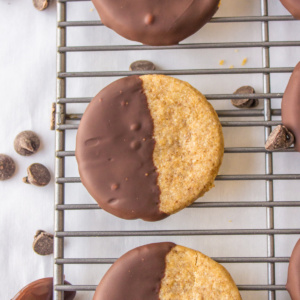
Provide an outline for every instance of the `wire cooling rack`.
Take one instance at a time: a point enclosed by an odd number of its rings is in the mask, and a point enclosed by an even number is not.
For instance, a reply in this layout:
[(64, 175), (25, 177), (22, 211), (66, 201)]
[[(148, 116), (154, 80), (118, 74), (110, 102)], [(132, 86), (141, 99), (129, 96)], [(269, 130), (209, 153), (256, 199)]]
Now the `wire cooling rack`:
[[(103, 239), (102, 247), (118, 238), (129, 239), (135, 237), (140, 238), (137, 244), (144, 244), (143, 237), (149, 237), (156, 241), (158, 236), (165, 240), (176, 241), (177, 236), (183, 245), (192, 245), (197, 238), (202, 244), (209, 243), (220, 245), (213, 238), (221, 239), (234, 238), (240, 239), (251, 237), (250, 243), (264, 243), (264, 248), (258, 252), (250, 252), (245, 256), (232, 254), (224, 249), (219, 253), (225, 253), (212, 258), (227, 266), (232, 273), (239, 277), (248, 272), (249, 265), (262, 266), (239, 282), (239, 278), (235, 278), (244, 299), (288, 299), (283, 280), (277, 280), (276, 276), (282, 272), (281, 264), (285, 264), (285, 273), (289, 259), (288, 255), (283, 256), (276, 253), (276, 241), (279, 237), (292, 236), (297, 237), (300, 233), (300, 228), (274, 226), (277, 214), (275, 210), (281, 208), (297, 209), (300, 205), (300, 198), (293, 201), (281, 198), (276, 199), (274, 186), (276, 182), (297, 182), (300, 178), (299, 172), (283, 173), (274, 172), (275, 154), (265, 151), (263, 145), (256, 147), (245, 145), (238, 147), (227, 147), (225, 134), (225, 156), (236, 157), (244, 155), (260, 156), (264, 166), (263, 171), (255, 170), (249, 174), (221, 174), (216, 177), (216, 186), (221, 182), (225, 185), (235, 182), (245, 182), (249, 185), (253, 182), (259, 182), (264, 195), (259, 197), (259, 201), (250, 201), (242, 199), (238, 201), (213, 201), (197, 202), (185, 210), (197, 217), (197, 213), (203, 208), (208, 216), (215, 209), (236, 209), (240, 211), (248, 209), (263, 210), (265, 226), (256, 226), (229, 228), (203, 228), (183, 229), (184, 225), (159, 227), (149, 223), (127, 229), (125, 225), (112, 227), (105, 226), (100, 230), (65, 230), (66, 214), (75, 210), (79, 219), (87, 211), (101, 211), (97, 204), (83, 202), (74, 204), (68, 197), (67, 188), (80, 183), (80, 178), (66, 175), (66, 160), (74, 157), (74, 148), (70, 151), (66, 149), (67, 133), (76, 131), (83, 111), (69, 113), (68, 107), (77, 104), (81, 105), (90, 101), (91, 97), (77, 97), (67, 96), (69, 80), (73, 78), (105, 78), (147, 74), (147, 72), (138, 72), (114, 70), (86, 71), (75, 72), (67, 70), (67, 57), (72, 53), (141, 52), (146, 51), (156, 51), (157, 55), (164, 51), (197, 50), (257, 49), (262, 53), (257, 67), (224, 68), (197, 68), (157, 70), (153, 73), (177, 76), (205, 76), (258, 75), (261, 82), (261, 92), (254, 95), (238, 96), (230, 93), (206, 94), (207, 99), (211, 101), (216, 108), (224, 130), (228, 128), (238, 128), (242, 132), (248, 128), (255, 129), (261, 135), (262, 145), (275, 125), (281, 124), (280, 118), (281, 112), (279, 107), (274, 108), (271, 102), (282, 98), (282, 91), (278, 93), (271, 92), (271, 79), (274, 74), (290, 74), (294, 68), (284, 66), (270, 67), (272, 49), (279, 48), (285, 51), (292, 49), (299, 49), (300, 41), (270, 41), (270, 25), (279, 22), (295, 22), (291, 16), (269, 15), (269, 1), (259, 0), (261, 14), (257, 16), (217, 17), (213, 18), (210, 23), (220, 26), (227, 24), (258, 24), (261, 38), (259, 41), (210, 42), (204, 41), (172, 46), (153, 47), (132, 43), (121, 45), (88, 45), (68, 46), (67, 31), (73, 28), (86, 28), (90, 30), (96, 27), (103, 27), (101, 21), (72, 21), (67, 19), (67, 9), (71, 2), (87, 2), (83, 0), (57, 0), (57, 41), (58, 45), (57, 60), (56, 142), (55, 195), (54, 299), (63, 300), (63, 291), (75, 290), (85, 296), (81, 299), (86, 299), (86, 293), (92, 295), (100, 278), (96, 278), (93, 283), (86, 282), (77, 271), (78, 283), (71, 286), (63, 285), (66, 268), (71, 265), (75, 267), (83, 265), (90, 269), (94, 265), (106, 266), (106, 270), (116, 259), (104, 254), (95, 258), (80, 257), (66, 256), (65, 249), (70, 244), (69, 240), (77, 238), (89, 248), (93, 246), (94, 240), (87, 244), (87, 238)], [(233, 109), (230, 105), (225, 109), (218, 109), (218, 102), (249, 97), (261, 100), (261, 106), (255, 109), (241, 110)], [(105, 214), (105, 221), (118, 222)], [(294, 152), (293, 147), (279, 152), (280, 153)], [(236, 271), (234, 265), (239, 265), (242, 271)], [(261, 282), (256, 282), (255, 277), (264, 278)], [(129, 246), (124, 248), (120, 254), (126, 252)]]

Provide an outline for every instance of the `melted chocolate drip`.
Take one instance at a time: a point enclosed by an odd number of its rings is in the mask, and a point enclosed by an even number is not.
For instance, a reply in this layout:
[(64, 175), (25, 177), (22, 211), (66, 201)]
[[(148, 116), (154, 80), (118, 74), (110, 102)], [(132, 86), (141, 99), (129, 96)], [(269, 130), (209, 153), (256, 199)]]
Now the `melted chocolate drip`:
[(160, 190), (156, 180), (158, 176), (153, 161), (153, 154), (155, 142), (153, 138), (153, 122), (148, 105), (146, 96), (143, 92), (142, 81), (138, 76), (131, 76), (116, 81), (105, 88), (92, 100), (84, 114), (77, 133), (76, 150), (76, 156), (78, 163), (81, 180), (89, 192), (103, 209), (119, 217), (126, 219), (132, 219), (141, 218), (148, 221), (160, 220), (168, 216), (159, 210), (159, 200)]
[(289, 264), (288, 273), (288, 277), (286, 287), (292, 299), (293, 300), (300, 300), (300, 239), (299, 239), (292, 253)]
[(92, 0), (100, 16), (103, 23), (108, 27), (112, 29), (127, 39), (138, 41), (150, 45), (171, 45), (176, 44), (197, 31), (210, 20), (217, 10), (220, 0), (112, 0)]
[(281, 0), (281, 2), (284, 6), (296, 19), (300, 19), (300, 1), (298, 0)]
[(298, 63), (293, 72), (290, 79), (284, 94), (282, 101), (282, 107), (281, 105), (282, 113), (282, 121), (283, 125), (287, 127), (294, 135), (295, 139), (295, 149), (300, 152), (300, 94), (300, 63)]
[(107, 272), (98, 286), (94, 295), (93, 300), (123, 300), (127, 299), (152, 300), (159, 300), (159, 292), (162, 280), (165, 274), (165, 259), (167, 255), (176, 244), (165, 242), (145, 245), (134, 249), (128, 252), (116, 261)]
[[(53, 278), (44, 278), (35, 281), (31, 283), (22, 289), (12, 300), (52, 300), (53, 298)], [(64, 294), (64, 300), (72, 300), (75, 298), (76, 292), (77, 291), (65, 291)], [(66, 281), (64, 281), (65, 286), (66, 285), (70, 285), (70, 283)]]

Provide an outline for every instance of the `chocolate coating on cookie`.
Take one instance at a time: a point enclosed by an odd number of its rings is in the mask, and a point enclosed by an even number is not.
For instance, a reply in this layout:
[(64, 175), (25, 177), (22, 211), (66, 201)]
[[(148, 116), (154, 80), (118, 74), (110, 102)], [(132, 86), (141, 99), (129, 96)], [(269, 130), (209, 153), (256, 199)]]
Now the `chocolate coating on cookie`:
[[(12, 300), (52, 300), (53, 298), (53, 278), (44, 278), (35, 281), (29, 284), (20, 291), (19, 292)], [(74, 291), (65, 291), (64, 294), (64, 300), (72, 300), (75, 298), (76, 292)], [(66, 281), (64, 281), (65, 286), (66, 285), (70, 285), (70, 283)]]
[(300, 152), (300, 98), (300, 63), (298, 63), (293, 72), (290, 79), (284, 94), (283, 96), (281, 110), (282, 108), (282, 121), (283, 125), (287, 127), (294, 135), (295, 139), (295, 149)]
[(76, 144), (76, 157), (82, 182), (89, 192), (103, 209), (119, 217), (126, 219), (134, 219), (139, 218), (150, 221), (160, 220), (168, 216), (159, 210), (159, 202), (160, 190), (156, 180), (158, 176), (153, 161), (153, 154), (155, 142), (153, 135), (154, 125), (148, 106), (147, 99), (143, 91), (142, 80), (137, 76), (130, 76), (116, 81), (105, 88), (92, 100), (83, 116), (78, 130)]
[(300, 19), (300, 1), (298, 0), (281, 0), (281, 2), (284, 6), (296, 19)]
[(290, 259), (288, 271), (288, 275), (286, 287), (292, 299), (293, 300), (300, 300), (300, 238), (295, 246)]
[(177, 43), (194, 33), (210, 20), (212, 16), (216, 13), (220, 0), (113, 0), (92, 0), (101, 18), (101, 21), (108, 27), (112, 29), (125, 38), (150, 45), (172, 45)]
[(155, 300), (159, 300), (159, 292), (161, 284), (161, 281), (164, 277), (166, 264), (165, 259), (167, 255), (176, 244), (165, 242), (145, 245), (134, 249), (125, 254), (114, 263), (102, 279), (95, 292), (93, 300), (107, 300), (132, 299)]

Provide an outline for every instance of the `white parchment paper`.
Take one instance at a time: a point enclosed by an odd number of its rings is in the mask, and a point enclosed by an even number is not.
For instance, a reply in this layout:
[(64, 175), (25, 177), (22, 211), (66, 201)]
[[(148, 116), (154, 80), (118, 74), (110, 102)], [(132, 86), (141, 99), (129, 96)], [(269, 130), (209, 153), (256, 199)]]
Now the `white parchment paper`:
[[(30, 282), (53, 274), (53, 256), (41, 257), (32, 251), (33, 236), (39, 228), (53, 233), (54, 180), (46, 187), (40, 188), (22, 183), (22, 177), (26, 175), (26, 169), (31, 163), (38, 162), (47, 166), (54, 178), (54, 132), (49, 131), (51, 103), (56, 99), (56, 6), (53, 1), (47, 10), (40, 12), (35, 10), (30, 0), (0, 0), (0, 152), (10, 155), (16, 161), (17, 169), (13, 179), (0, 183), (0, 235), (1, 239), (0, 256), (0, 299), (10, 299), (24, 286)], [(140, 59), (152, 60), (159, 69), (177, 69), (241, 67), (243, 58), (248, 58), (246, 68), (262, 67), (262, 52), (260, 48), (224, 49), (101, 52), (69, 53), (67, 59), (67, 71), (94, 71), (127, 70), (131, 62)], [(66, 211), (65, 216), (65, 230), (153, 230), (166, 229), (266, 229), (266, 208), (192, 209), (188, 208), (162, 221), (154, 223), (121, 220), (102, 211)], [(65, 238), (65, 257), (72, 258), (85, 257), (89, 258), (106, 257), (116, 258), (134, 247), (151, 242), (168, 240), (199, 250), (212, 257), (226, 257), (243, 256), (266, 257), (266, 236), (195, 236), (161, 237)], [(261, 26), (259, 22), (248, 23), (209, 24), (200, 31), (182, 42), (186, 43), (203, 42), (261, 41)], [(263, 92), (262, 74), (247, 75), (177, 76), (189, 82), (205, 94), (231, 93), (242, 85), (251, 85), (259, 92)], [(215, 188), (204, 196), (200, 201), (263, 201), (265, 197), (265, 182), (222, 182), (218, 181)], [(67, 42), (68, 46), (89, 45), (128, 45), (136, 43), (124, 39), (105, 27), (70, 27), (67, 32)], [(226, 154), (219, 174), (264, 174), (264, 154)], [(240, 147), (245, 146), (260, 147), (264, 145), (263, 128), (224, 128), (225, 147)], [(267, 264), (225, 264), (238, 284), (267, 284)], [(65, 278), (74, 284), (97, 284), (110, 265), (65, 265)], [(117, 78), (76, 78), (67, 80), (67, 97), (92, 97), (107, 84)], [(260, 16), (260, 0), (223, 0), (217, 16)], [(42, 143), (40, 151), (32, 157), (22, 157), (15, 153), (13, 147), (14, 137), (22, 130), (34, 130), (40, 136)], [(300, 40), (300, 22), (270, 22), (270, 41)], [(300, 173), (300, 153), (274, 153), (274, 174)], [(271, 67), (294, 66), (300, 59), (299, 47), (273, 47), (271, 51)], [(300, 228), (299, 208), (276, 208), (274, 212), (275, 218), (275, 228)], [(91, 2), (69, 2), (68, 7), (68, 20), (97, 20), (98, 16)], [(280, 181), (274, 183), (274, 201), (299, 200), (299, 181)], [(66, 203), (95, 203), (81, 184), (66, 184)], [(299, 236), (275, 236), (275, 256), (289, 256)], [(271, 74), (271, 92), (283, 92), (291, 74)], [(276, 265), (276, 284), (285, 284), (288, 264), (280, 263)], [(270, 15), (283, 15), (288, 13), (278, 0), (269, 0)], [(66, 176), (78, 176), (75, 158), (66, 158)], [(242, 292), (243, 299), (267, 299), (267, 291), (257, 292)], [(66, 150), (74, 150), (76, 131), (67, 131)], [(229, 101), (211, 101), (216, 109), (233, 109)], [(87, 105), (68, 105), (68, 113), (82, 113)], [(79, 292), (75, 300), (92, 298), (93, 293)], [(287, 300), (290, 296), (285, 291), (277, 293), (277, 299)], [(280, 99), (272, 99), (272, 108), (280, 108)], [(223, 120), (246, 120), (245, 118), (223, 118)], [(220, 60), (225, 60), (223, 67), (218, 64)], [(262, 120), (262, 118), (246, 118), (250, 120)], [(264, 108), (261, 101), (259, 108)]]

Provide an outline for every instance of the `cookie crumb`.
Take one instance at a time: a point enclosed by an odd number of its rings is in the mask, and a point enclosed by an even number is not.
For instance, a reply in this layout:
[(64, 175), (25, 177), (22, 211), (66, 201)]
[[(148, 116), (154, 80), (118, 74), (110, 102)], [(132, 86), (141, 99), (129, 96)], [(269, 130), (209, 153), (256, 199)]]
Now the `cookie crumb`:
[(229, 69), (233, 69), (234, 67), (234, 65), (230, 65), (229, 68)]
[(246, 64), (248, 60), (248, 58), (244, 58), (241, 64), (242, 66), (246, 65)]
[(55, 130), (55, 125), (56, 109), (56, 103), (52, 103), (51, 108), (50, 126), (50, 130)]
[(237, 53), (240, 51), (237, 49), (235, 49), (234, 52)]
[(94, 10), (94, 8), (90, 8), (90, 12), (93, 12)]
[(219, 63), (219, 65), (222, 65), (220, 66), (224, 65), (225, 61), (226, 60), (220, 60)]

